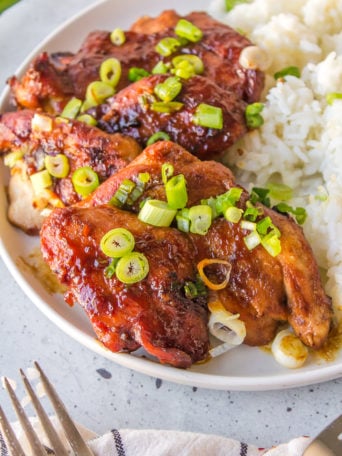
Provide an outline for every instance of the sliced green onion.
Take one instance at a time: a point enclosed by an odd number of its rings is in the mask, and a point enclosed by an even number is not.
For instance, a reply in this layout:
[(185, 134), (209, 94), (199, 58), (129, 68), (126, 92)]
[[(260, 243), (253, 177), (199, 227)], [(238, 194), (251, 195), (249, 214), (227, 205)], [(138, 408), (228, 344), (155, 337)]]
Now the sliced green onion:
[(170, 37), (165, 37), (158, 42), (155, 48), (156, 52), (157, 52), (161, 55), (166, 57), (171, 55), (173, 53), (180, 47), (181, 43), (176, 38)]
[(128, 179), (124, 179), (117, 190), (114, 195), (108, 203), (118, 207), (122, 207), (125, 203), (126, 204), (130, 195), (134, 189), (136, 185), (132, 180)]
[(193, 66), (188, 62), (184, 60), (177, 67), (172, 69), (171, 71), (174, 75), (183, 79), (189, 79), (195, 75), (195, 70)]
[(280, 202), (282, 203), (278, 203), (275, 207), (275, 209), (282, 213), (290, 213), (294, 215), (296, 220), (298, 224), (303, 225), (307, 217), (307, 213), (305, 209), (305, 208), (300, 207), (294, 208), (285, 203)]
[(273, 232), (270, 233), (261, 238), (261, 243), (262, 245), (271, 256), (274, 257), (281, 253), (281, 243), (278, 235)]
[(269, 182), (271, 183), (266, 184), (270, 191), (269, 196), (277, 200), (282, 201), (286, 201), (292, 199), (293, 195), (293, 189), (290, 187), (284, 184), (278, 184)]
[(268, 196), (270, 191), (270, 189), (265, 188), (253, 187), (251, 191), (250, 200), (251, 203), (254, 204), (258, 202), (259, 202), (265, 206), (269, 207), (272, 205)]
[(50, 187), (52, 185), (52, 181), (51, 177), (49, 173), (46, 169), (43, 170), (38, 172), (31, 175), (30, 174), (30, 179), (33, 189), (34, 193), (38, 195), (40, 192), (46, 188)]
[(131, 252), (121, 257), (117, 263), (116, 268), (116, 277), (122, 282), (126, 284), (132, 284), (138, 282), (142, 280), (148, 275), (149, 271), (149, 265), (148, 261), (146, 257), (143, 253), (137, 252)]
[(75, 97), (72, 97), (65, 106), (61, 114), (60, 113), (61, 116), (66, 118), (73, 119), (77, 116), (81, 108), (83, 101)]
[(117, 262), (118, 262), (119, 258), (113, 258), (108, 266), (105, 268), (104, 273), (105, 277), (109, 279), (113, 277), (115, 274)]
[(202, 39), (203, 35), (203, 32), (196, 26), (190, 22), (185, 19), (180, 19), (176, 25), (175, 29), (175, 33), (179, 36), (188, 40), (192, 42), (197, 42)]
[(258, 232), (256, 231), (251, 231), (248, 235), (243, 238), (245, 244), (249, 251), (250, 250), (251, 250), (258, 246), (261, 242), (261, 238)]
[(111, 32), (110, 37), (110, 39), (113, 44), (119, 46), (125, 43), (126, 39), (126, 37), (124, 31), (120, 28), (116, 28)]
[(113, 258), (119, 258), (132, 251), (133, 251), (135, 244), (135, 240), (133, 234), (125, 228), (114, 228), (106, 233), (101, 239), (100, 244), (100, 248), (103, 253), (107, 256)]
[(283, 78), (286, 76), (290, 75), (295, 77), (300, 78), (300, 70), (298, 67), (294, 66), (289, 66), (279, 71), (274, 74), (274, 78), (275, 80)]
[(150, 106), (152, 103), (156, 102), (156, 98), (153, 94), (145, 92), (145, 93), (142, 94), (138, 96), (138, 102), (141, 107), (143, 110), (147, 110)]
[(176, 214), (177, 229), (183, 232), (188, 232), (191, 230), (190, 229), (189, 208), (183, 208), (182, 210), (178, 211), (177, 216)]
[(145, 202), (138, 215), (139, 220), (143, 222), (154, 226), (165, 227), (170, 226), (177, 212), (176, 209), (171, 208), (165, 201), (156, 200), (150, 199)]
[(86, 166), (77, 169), (72, 176), (72, 183), (76, 193), (83, 197), (85, 197), (94, 191), (99, 185), (99, 179), (97, 174), (90, 166)]
[(225, 7), (227, 12), (231, 11), (233, 8), (239, 4), (247, 3), (251, 0), (225, 0)]
[(185, 207), (188, 201), (188, 197), (185, 178), (183, 174), (179, 174), (174, 176), (167, 181), (165, 185), (165, 190), (168, 203), (169, 206), (174, 209), (181, 209)]
[(216, 129), (223, 129), (223, 115), (221, 107), (212, 106), (201, 102), (198, 106), (193, 116), (193, 122), (197, 125), (201, 125), (199, 126), (206, 127)]
[(65, 178), (69, 173), (70, 167), (68, 158), (63, 154), (58, 154), (54, 156), (50, 155), (46, 155), (44, 159), (44, 164), (50, 175), (57, 178)]
[(189, 299), (194, 299), (200, 296), (207, 296), (208, 292), (206, 287), (204, 283), (199, 276), (198, 276), (195, 282), (189, 281), (185, 281), (183, 289), (184, 287), (185, 296)]
[(168, 101), (170, 102), (153, 102), (150, 106), (153, 111), (161, 113), (168, 113), (168, 114), (181, 110), (184, 104), (180, 102), (172, 101)]
[(257, 207), (253, 205), (250, 201), (247, 201), (246, 204), (246, 208), (243, 214), (243, 218), (246, 220), (248, 220), (254, 222), (256, 221), (257, 217), (263, 214), (263, 210), (261, 207)]
[(172, 59), (172, 63), (175, 68), (175, 69), (184, 67), (183, 64), (191, 65), (195, 74), (203, 74), (204, 70), (204, 66), (203, 62), (197, 55), (191, 54), (183, 54), (177, 56)]
[(257, 223), (246, 220), (242, 220), (240, 224), (241, 228), (250, 231), (256, 231), (256, 224)]
[(115, 58), (109, 58), (102, 62), (102, 63), (100, 67), (99, 73), (101, 81), (108, 84), (113, 87), (116, 87), (120, 79), (122, 70), (121, 69), (121, 64), (119, 60)]
[(101, 81), (93, 81), (87, 86), (86, 93), (86, 99), (90, 104), (93, 103), (93, 106), (101, 103), (114, 94), (114, 88), (109, 84), (105, 82)]
[(155, 143), (155, 142), (160, 141), (166, 140), (170, 140), (170, 136), (166, 133), (162, 131), (159, 131), (152, 135), (148, 140), (146, 144), (148, 146)]
[(168, 63), (166, 63), (161, 60), (154, 66), (152, 70), (152, 74), (167, 74), (170, 68), (170, 64)]
[(220, 214), (218, 213), (217, 208), (217, 199), (214, 197), (209, 197), (211, 198), (203, 199), (201, 200), (201, 204), (210, 206), (212, 210), (212, 219), (214, 219), (218, 217), (219, 215), (223, 214), (223, 209)]
[(264, 120), (260, 113), (261, 113), (264, 107), (264, 103), (257, 102), (251, 104), (246, 107), (245, 112), (245, 117), (247, 125), (250, 128), (257, 128), (264, 124)]
[(262, 235), (266, 235), (270, 227), (271, 228), (274, 226), (270, 217), (269, 216), (265, 217), (257, 222), (256, 228), (258, 233)]
[(168, 163), (163, 163), (161, 170), (162, 180), (164, 184), (165, 185), (169, 179), (173, 176), (174, 170), (174, 168), (172, 164)]
[(154, 88), (154, 93), (164, 102), (169, 102), (173, 100), (180, 92), (182, 88), (182, 85), (178, 78), (174, 77), (168, 77), (163, 83), (157, 84)]
[(148, 71), (143, 68), (133, 67), (131, 67), (128, 72), (128, 78), (130, 82), (135, 82), (140, 80), (145, 77), (149, 76), (150, 74)]
[(230, 206), (232, 207), (228, 207), (224, 214), (225, 217), (227, 221), (234, 223), (238, 223), (240, 220), (242, 216), (243, 210), (238, 208), (234, 206)]
[(11, 168), (14, 167), (17, 162), (22, 159), (25, 154), (24, 150), (22, 149), (18, 150), (16, 150), (9, 153), (5, 155), (4, 160), (5, 167), (6, 166)]
[(82, 104), (80, 111), (82, 113), (84, 113), (89, 109), (97, 105), (97, 104), (94, 100), (86, 99), (85, 99)]
[(326, 94), (326, 100), (329, 105), (332, 105), (334, 101), (338, 99), (342, 99), (342, 93), (333, 92)]
[(189, 208), (190, 232), (195, 234), (206, 235), (211, 225), (212, 219), (212, 212), (210, 206), (202, 205), (196, 205)]
[(144, 192), (146, 184), (149, 182), (150, 178), (150, 174), (147, 172), (143, 173), (139, 173), (136, 184), (132, 191), (130, 193), (128, 197), (127, 203), (133, 204)]
[(219, 195), (215, 198), (215, 212), (216, 216), (221, 215), (225, 213), (228, 207), (235, 206), (236, 204), (240, 199), (242, 193), (242, 189), (237, 187), (233, 187), (223, 194)]
[(97, 124), (97, 120), (92, 116), (88, 114), (81, 114), (75, 119), (77, 120), (87, 124), (88, 125), (92, 126), (96, 126)]

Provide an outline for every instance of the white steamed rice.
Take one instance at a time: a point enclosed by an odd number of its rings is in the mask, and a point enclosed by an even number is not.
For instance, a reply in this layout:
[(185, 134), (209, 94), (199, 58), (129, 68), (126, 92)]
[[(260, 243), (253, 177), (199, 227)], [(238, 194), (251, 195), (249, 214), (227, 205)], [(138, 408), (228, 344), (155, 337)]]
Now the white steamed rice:
[[(217, 19), (244, 32), (253, 42), (267, 51), (272, 60), (266, 72), (266, 86), (263, 97), (265, 104), (263, 115), (265, 121), (262, 127), (247, 134), (229, 153), (227, 164), (233, 168), (240, 182), (249, 188), (253, 186), (265, 186), (269, 180), (277, 180), (290, 186), (295, 190), (292, 205), (305, 207), (309, 215), (303, 227), (307, 238), (311, 244), (318, 262), (326, 277), (326, 291), (332, 298), (336, 312), (342, 311), (342, 99), (336, 99), (330, 106), (326, 101), (326, 94), (333, 92), (342, 93), (342, 0), (257, 0), (237, 5), (230, 13), (225, 12), (225, 0), (212, 0), (208, 11)], [(275, 82), (273, 74), (287, 66), (299, 66), (302, 78), (287, 76), (284, 82)]]

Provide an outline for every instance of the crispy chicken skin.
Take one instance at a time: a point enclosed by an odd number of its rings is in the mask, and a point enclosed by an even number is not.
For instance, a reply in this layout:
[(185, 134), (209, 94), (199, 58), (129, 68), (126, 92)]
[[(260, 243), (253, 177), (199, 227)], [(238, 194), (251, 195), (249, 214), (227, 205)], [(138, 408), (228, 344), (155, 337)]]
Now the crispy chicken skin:
[[(182, 235), (177, 229), (152, 227), (140, 222), (134, 214), (109, 206), (96, 207), (91, 209), (73, 206), (65, 209), (56, 209), (42, 228), (41, 237), (42, 252), (51, 269), (57, 273), (61, 281), (68, 286), (67, 302), (79, 302), (86, 312), (100, 341), (112, 351), (133, 351), (142, 346), (150, 354), (158, 358), (160, 362), (184, 368), (206, 357), (209, 345), (207, 326), (207, 310), (204, 300), (191, 300), (185, 297), (183, 287), (186, 280), (195, 280), (194, 256), (195, 250), (191, 240)], [(148, 259), (150, 271), (146, 279), (129, 286), (124, 285), (114, 277), (108, 280), (104, 274), (104, 269), (108, 264), (108, 260), (99, 247), (101, 237), (109, 230), (116, 227), (124, 227), (132, 232), (136, 240), (135, 250), (144, 253)]]
[[(244, 243), (243, 238), (247, 233), (240, 225), (229, 222), (223, 218), (216, 218), (205, 236), (180, 232), (176, 235), (190, 245), (182, 259), (170, 254), (174, 259), (171, 265), (157, 256), (160, 267), (166, 265), (165, 276), (168, 267), (174, 272), (178, 267), (187, 268), (193, 272), (187, 278), (194, 277), (197, 263), (204, 258), (215, 258), (228, 260), (232, 267), (229, 283), (223, 290), (209, 293), (208, 301), (219, 299), (229, 312), (238, 313), (246, 325), (247, 335), (244, 343), (251, 345), (265, 345), (273, 339), (280, 324), (289, 321), (299, 338), (307, 345), (315, 349), (320, 347), (326, 339), (330, 328), (332, 312), (330, 299), (325, 295), (320, 279), (317, 265), (310, 247), (304, 237), (302, 229), (290, 218), (263, 207), (280, 231), (282, 250), (280, 254), (272, 258), (261, 245), (249, 251)], [(140, 172), (150, 172), (150, 179), (142, 198), (150, 197), (165, 200), (164, 186), (161, 177), (162, 163), (171, 163), (174, 167), (174, 174), (183, 173), (186, 179), (188, 192), (188, 206), (199, 204), (202, 199), (224, 193), (236, 185), (231, 171), (220, 163), (209, 161), (202, 162), (174, 143), (165, 141), (149, 146), (129, 165), (103, 183), (91, 196), (74, 207), (55, 211), (44, 224), (41, 234), (43, 256), (52, 268), (71, 289), (72, 301), (77, 301), (86, 308), (86, 300), (80, 298), (83, 285), (79, 286), (89, 275), (82, 272), (84, 267), (99, 263), (96, 255), (83, 244), (89, 242), (77, 234), (78, 242), (69, 242), (70, 232), (69, 219), (82, 217), (84, 231), (98, 246), (99, 236), (93, 237), (93, 211), (107, 211), (109, 223), (130, 229), (139, 209), (139, 200), (133, 205), (120, 210), (107, 205), (124, 179), (135, 179)], [(143, 230), (163, 237), (165, 249), (172, 252), (175, 228), (156, 228), (136, 221)], [(68, 276), (65, 255), (70, 255), (78, 270), (73, 269), (72, 277)], [(223, 271), (218, 268), (207, 272), (214, 281), (221, 282)], [(249, 195), (244, 189), (239, 205), (244, 208)], [(86, 293), (90, 300), (97, 299), (97, 293)], [(114, 333), (121, 330), (112, 319)], [(142, 346), (141, 340), (134, 339)], [(86, 249), (91, 253), (85, 256)], [(109, 297), (110, 291), (103, 294)], [(95, 312), (102, 313), (98, 307)], [(189, 331), (185, 325), (184, 332)], [(111, 226), (107, 225), (103, 232)], [(96, 266), (102, 270), (104, 266)], [(99, 226), (105, 225), (104, 220)]]
[[(80, 167), (89, 166), (97, 173), (101, 182), (134, 159), (142, 150), (132, 138), (123, 136), (119, 133), (111, 135), (77, 120), (68, 120), (60, 121), (48, 115), (28, 110), (9, 112), (0, 116), (0, 155), (19, 150), (24, 152), (23, 158), (11, 170), (12, 176), (9, 188), (10, 204), (9, 210), (11, 222), (21, 227), (27, 232), (36, 233), (40, 228), (41, 220), (40, 209), (36, 208), (30, 182), (28, 177), (41, 169), (46, 155), (64, 154), (68, 158), (70, 169), (68, 174), (65, 178), (53, 179), (53, 191), (64, 205), (70, 205), (80, 200), (80, 196), (75, 192), (71, 180), (72, 173)], [(22, 213), (20, 196), (21, 192), (31, 198), (31, 205), (26, 205), (26, 210)], [(37, 119), (43, 119), (43, 123), (47, 121), (49, 126), (37, 127)], [(20, 209), (16, 209), (19, 203)]]
[[(150, 99), (154, 94), (154, 88), (167, 79), (169, 75), (152, 75), (130, 85), (92, 112), (97, 119), (99, 127), (109, 133), (118, 132), (133, 137), (143, 146), (153, 134), (162, 131), (168, 134), (170, 138), (200, 158), (215, 157), (219, 156), (247, 132), (247, 128), (245, 124), (245, 110), (246, 104), (239, 99), (234, 92), (221, 89), (208, 78), (196, 76), (182, 82), (182, 90), (174, 101), (181, 102), (183, 105), (181, 109), (170, 114), (157, 112), (152, 109)], [(221, 108), (223, 115), (223, 128), (219, 129), (203, 127), (194, 123), (193, 118), (197, 107), (200, 103), (204, 103)], [(142, 103), (142, 99), (147, 101)]]

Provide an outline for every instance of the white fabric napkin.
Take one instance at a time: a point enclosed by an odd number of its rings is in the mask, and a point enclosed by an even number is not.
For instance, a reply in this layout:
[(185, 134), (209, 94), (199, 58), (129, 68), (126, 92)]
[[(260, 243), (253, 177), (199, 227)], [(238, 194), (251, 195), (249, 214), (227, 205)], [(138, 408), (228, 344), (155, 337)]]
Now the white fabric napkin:
[[(100, 437), (82, 426), (78, 426), (81, 433), (88, 442), (95, 456), (302, 456), (304, 450), (312, 440), (304, 436), (294, 439), (289, 442), (270, 449), (260, 448), (232, 439), (224, 437), (190, 432), (184, 432), (169, 430), (136, 430), (126, 429), (109, 431)], [(28, 444), (19, 423), (13, 423), (12, 426), (25, 452), (30, 453)], [(31, 422), (37, 433), (48, 447), (49, 445), (37, 419), (33, 418)], [(0, 432), (0, 456), (9, 456), (5, 443)], [(65, 442), (64, 435), (57, 420), (52, 417), (56, 429)]]

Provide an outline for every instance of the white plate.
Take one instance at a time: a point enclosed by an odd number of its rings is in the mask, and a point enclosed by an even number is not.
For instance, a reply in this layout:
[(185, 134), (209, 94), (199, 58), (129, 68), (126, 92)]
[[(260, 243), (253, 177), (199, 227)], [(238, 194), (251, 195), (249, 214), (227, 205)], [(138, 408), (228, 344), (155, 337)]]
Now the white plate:
[[(287, 370), (276, 363), (272, 356), (259, 349), (243, 346), (202, 365), (197, 365), (187, 370), (178, 369), (160, 364), (139, 354), (118, 354), (108, 351), (95, 339), (93, 330), (87, 318), (79, 306), (70, 307), (65, 303), (60, 295), (50, 295), (33, 275), (16, 267), (18, 257), (26, 257), (38, 244), (38, 239), (27, 236), (9, 224), (6, 217), (6, 199), (3, 186), (0, 188), (0, 231), (1, 237), (0, 252), (8, 268), (17, 282), (26, 294), (48, 318), (69, 335), (93, 351), (110, 359), (119, 364), (152, 376), (183, 384), (214, 389), (245, 390), (257, 390), (280, 389), (316, 383), (342, 376), (342, 352), (334, 362), (327, 363), (310, 360), (306, 366), (296, 370)], [(126, 28), (141, 15), (146, 14), (155, 15), (165, 9), (175, 8), (180, 14), (195, 10), (206, 9), (209, 0), (158, 0), (130, 0), (120, 1), (106, 0), (96, 4), (60, 27), (29, 55), (17, 73), (21, 74), (35, 55), (42, 50), (53, 51), (71, 50), (76, 51), (87, 33), (97, 28), (110, 30), (117, 26)], [(0, 101), (0, 112), (9, 110), (8, 99), (8, 90), (6, 89)], [(3, 183), (8, 180), (8, 172), (2, 164), (0, 170)]]

